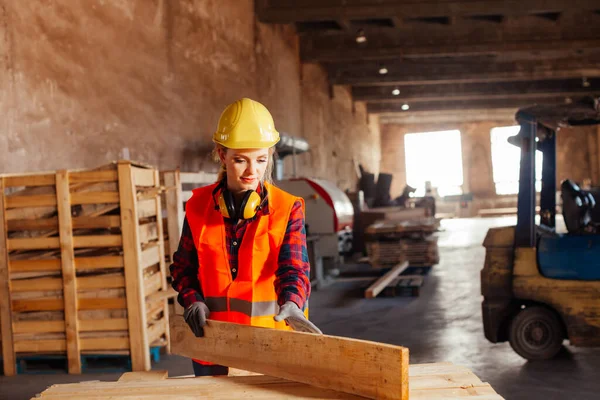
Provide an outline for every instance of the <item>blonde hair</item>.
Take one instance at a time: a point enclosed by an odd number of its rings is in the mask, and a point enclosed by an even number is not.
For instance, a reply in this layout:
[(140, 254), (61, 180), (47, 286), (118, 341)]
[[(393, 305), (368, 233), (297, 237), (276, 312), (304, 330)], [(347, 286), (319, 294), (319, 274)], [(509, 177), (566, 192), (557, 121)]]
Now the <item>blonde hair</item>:
[[(266, 169), (261, 182), (266, 182), (273, 185), (273, 180), (274, 160), (273, 155), (275, 151), (275, 147), (270, 147), (268, 154), (268, 161)], [(222, 149), (226, 151), (229, 149), (224, 146), (219, 144), (216, 144), (213, 150), (213, 158), (216, 162), (220, 163), (220, 167), (218, 173), (217, 182), (219, 182), (226, 178), (226, 174), (227, 174), (225, 165), (221, 162), (218, 150)]]

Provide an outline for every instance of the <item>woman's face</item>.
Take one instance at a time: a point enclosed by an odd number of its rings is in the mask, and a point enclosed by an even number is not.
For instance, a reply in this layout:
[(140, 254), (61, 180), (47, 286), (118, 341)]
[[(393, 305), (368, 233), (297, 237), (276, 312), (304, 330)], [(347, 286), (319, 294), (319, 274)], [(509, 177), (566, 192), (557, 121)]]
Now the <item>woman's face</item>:
[(268, 164), (269, 156), (269, 149), (226, 149), (222, 148), (218, 150), (221, 161), (226, 167), (228, 189), (235, 194), (249, 190), (256, 190), (259, 183), (263, 178)]

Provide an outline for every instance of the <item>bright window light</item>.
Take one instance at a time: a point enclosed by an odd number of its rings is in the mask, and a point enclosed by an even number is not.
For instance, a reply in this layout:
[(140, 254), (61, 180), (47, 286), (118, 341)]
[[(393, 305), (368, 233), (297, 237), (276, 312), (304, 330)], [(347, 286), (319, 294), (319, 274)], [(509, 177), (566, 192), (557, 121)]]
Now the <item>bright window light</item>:
[(407, 184), (417, 189), (413, 196), (425, 196), (425, 182), (430, 181), (433, 188), (437, 189), (437, 193), (441, 196), (456, 195), (462, 194), (463, 174), (462, 162), (461, 139), (460, 131), (456, 130), (405, 134), (404, 138), (405, 150)]
[[(491, 130), (491, 145), (493, 176), (496, 192), (499, 195), (517, 194), (518, 190), (520, 161), (521, 152), (520, 148), (508, 143), (508, 138), (517, 134), (520, 130), (520, 126), (509, 126), (505, 127), (496, 127)], [(543, 155), (542, 151), (536, 151), (535, 159), (536, 167), (536, 189), (539, 193), (541, 189), (541, 178)]]

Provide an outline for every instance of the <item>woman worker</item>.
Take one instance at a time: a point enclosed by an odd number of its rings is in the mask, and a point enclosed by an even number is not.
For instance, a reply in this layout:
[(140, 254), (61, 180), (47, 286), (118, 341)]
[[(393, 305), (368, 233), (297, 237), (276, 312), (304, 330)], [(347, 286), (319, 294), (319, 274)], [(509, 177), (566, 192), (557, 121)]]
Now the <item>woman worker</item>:
[[(185, 308), (184, 319), (197, 337), (203, 336), (207, 318), (249, 325), (321, 333), (319, 329), (307, 319), (308, 311), (307, 301), (310, 294), (309, 266), (306, 243), (303, 200), (281, 190), (271, 184), (274, 146), (279, 140), (271, 113), (261, 104), (246, 97), (228, 106), (221, 115), (213, 140), (221, 167), (217, 183), (193, 190), (193, 195), (186, 205), (186, 216), (178, 249), (174, 254), (170, 269), (173, 280), (172, 285), (178, 293), (178, 302)], [(196, 376), (228, 374), (228, 367), (193, 359), (194, 372)]]

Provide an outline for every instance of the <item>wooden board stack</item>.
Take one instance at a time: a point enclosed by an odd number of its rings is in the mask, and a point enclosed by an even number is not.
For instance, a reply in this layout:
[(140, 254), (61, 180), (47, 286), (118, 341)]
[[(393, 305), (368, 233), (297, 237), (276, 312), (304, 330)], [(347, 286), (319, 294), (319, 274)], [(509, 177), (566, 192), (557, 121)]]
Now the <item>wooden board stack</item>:
[(380, 268), (391, 267), (407, 259), (410, 266), (430, 266), (439, 263), (439, 255), (437, 243), (437, 238), (434, 234), (439, 227), (439, 220), (429, 217), (404, 221), (380, 221), (369, 226), (366, 231), (367, 251), (373, 266)]
[[(305, 384), (257, 374), (251, 374), (230, 371), (230, 377), (205, 377), (195, 378), (190, 376), (169, 378), (167, 371), (155, 371), (124, 373), (117, 382), (103, 382), (97, 381), (54, 385), (35, 397), (49, 400), (71, 398), (102, 400), (115, 399), (164, 399), (170, 396), (180, 398), (233, 399), (254, 399), (275, 400), (286, 399), (309, 400), (359, 400), (365, 397), (315, 387)], [(447, 363), (409, 365), (409, 400), (465, 399), (466, 400), (500, 400), (504, 399), (488, 384), (483, 382), (467, 368)]]
[(133, 371), (150, 370), (150, 346), (169, 346), (167, 288), (162, 229), (160, 188), (158, 171), (148, 166), (122, 161), (93, 170), (61, 171), (41, 173), (0, 175), (0, 218), (4, 228), (0, 230), (0, 312), (4, 375), (15, 375), (15, 362), (20, 355), (43, 354), (66, 354), (70, 373), (82, 373), (81, 354), (130, 354)]

